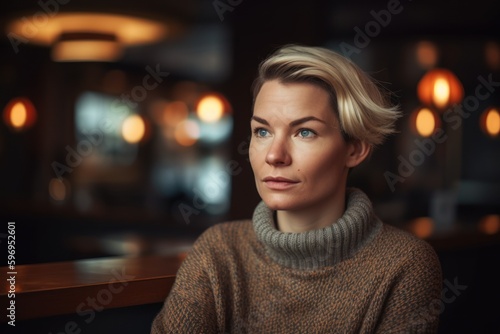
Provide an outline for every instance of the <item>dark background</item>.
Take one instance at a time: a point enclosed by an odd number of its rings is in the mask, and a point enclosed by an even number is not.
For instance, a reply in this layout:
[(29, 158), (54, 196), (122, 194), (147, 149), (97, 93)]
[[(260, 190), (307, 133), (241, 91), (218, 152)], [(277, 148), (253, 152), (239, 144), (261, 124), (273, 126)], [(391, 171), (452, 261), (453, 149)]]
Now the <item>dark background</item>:
[[(258, 199), (247, 155), (251, 101), (250, 87), (258, 65), (271, 51), (286, 43), (325, 46), (338, 51), (342, 42), (354, 45), (355, 27), (362, 28), (374, 18), (370, 12), (386, 9), (389, 1), (233, 1), (232, 10), (225, 11), (221, 21), (212, 1), (85, 1), (73, 0), (60, 8), (64, 11), (83, 10), (138, 15), (167, 21), (174, 18), (183, 24), (185, 30), (176, 37), (147, 46), (126, 50), (123, 59), (113, 63), (58, 63), (51, 61), (49, 48), (30, 44), (21, 45), (19, 53), (15, 54), (5, 34), (0, 41), (0, 105), (2, 109), (15, 96), (29, 96), (38, 110), (37, 124), (22, 133), (12, 131), (4, 122), (0, 123), (0, 220), (5, 227), (8, 221), (16, 221), (18, 264), (25, 264), (110, 256), (123, 256), (174, 252), (190, 243), (207, 227), (223, 220), (250, 218)], [(414, 136), (409, 129), (410, 114), (419, 104), (416, 94), (417, 83), (426, 71), (415, 61), (415, 48), (419, 41), (432, 41), (440, 51), (436, 66), (451, 69), (463, 83), (465, 95), (473, 95), (480, 75), (500, 82), (500, 67), (493, 68), (485, 62), (484, 50), (487, 43), (500, 43), (500, 26), (495, 1), (401, 1), (402, 9), (352, 60), (392, 91), (394, 102), (400, 104), (404, 115), (398, 122), (399, 133), (393, 136), (350, 176), (350, 185), (362, 188), (373, 200), (377, 214), (388, 223), (411, 231), (413, 218), (434, 217), (433, 233), (425, 237), (435, 248), (442, 262), (444, 281), (467, 286), (453, 302), (443, 304), (440, 333), (500, 333), (498, 298), (498, 265), (500, 261), (500, 233), (485, 234), (477, 227), (485, 215), (500, 214), (500, 139), (484, 136), (478, 125), (481, 111), (490, 106), (499, 106), (500, 95), (496, 90), (455, 132), (445, 128), (450, 138), (392, 192), (384, 177), (386, 171), (397, 173), (399, 154), (406, 158), (414, 149)], [(171, 74), (139, 107), (145, 115), (149, 103), (161, 96), (172, 97), (176, 84), (187, 81), (224, 94), (232, 107), (233, 130), (230, 139), (217, 148), (197, 146), (193, 153), (206, 156), (216, 151), (226, 151), (225, 159), (235, 161), (242, 171), (232, 177), (229, 209), (222, 214), (199, 213), (187, 224), (179, 215), (178, 204), (193, 202), (189, 194), (168, 197), (154, 192), (150, 175), (159, 154), (154, 138), (139, 145), (137, 161), (127, 168), (109, 167), (98, 179), (94, 170), (81, 168), (68, 176), (67, 181), (72, 187), (68, 199), (57, 203), (48, 195), (47, 184), (54, 177), (51, 162), (64, 160), (66, 145), (77, 146), (74, 105), (80, 93), (87, 91), (107, 92), (103, 79), (106, 72), (118, 69), (126, 74), (127, 84), (120, 92), (127, 92), (142, 81), (145, 66), (158, 64)], [(3, 26), (9, 19), (41, 10), (35, 1), (11, 1), (1, 5), (0, 20)], [(450, 192), (454, 198), (451, 221), (440, 221), (431, 211), (437, 193)], [(85, 210), (78, 209), (76, 197), (82, 179), (90, 184), (94, 205)], [(147, 328), (158, 306), (123, 312), (143, 315), (138, 328)], [(55, 329), (64, 319), (47, 319), (47, 330)], [(121, 182), (108, 182), (109, 175), (119, 175)], [(104, 321), (90, 332), (107, 327)], [(178, 157), (173, 155), (166, 158), (175, 161)]]

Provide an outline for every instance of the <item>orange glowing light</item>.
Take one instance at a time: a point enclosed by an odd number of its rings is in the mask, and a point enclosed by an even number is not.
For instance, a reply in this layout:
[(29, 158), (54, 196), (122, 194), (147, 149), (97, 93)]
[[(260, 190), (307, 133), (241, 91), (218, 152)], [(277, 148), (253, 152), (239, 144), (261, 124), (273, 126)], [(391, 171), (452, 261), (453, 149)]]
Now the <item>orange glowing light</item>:
[(67, 183), (57, 178), (52, 178), (49, 182), (49, 193), (52, 199), (56, 201), (64, 201), (67, 197), (69, 191), (69, 187)]
[(10, 117), (11, 125), (15, 127), (16, 128), (20, 128), (25, 125), (27, 118), (27, 114), (26, 107), (23, 103), (19, 102), (18, 102), (13, 105), (10, 115)]
[(496, 42), (490, 42), (486, 44), (485, 49), (485, 54), (486, 62), (488, 65), (492, 70), (496, 70), (500, 69), (500, 44)]
[[(8, 23), (7, 30), (28, 41), (37, 44), (54, 46), (53, 59), (57, 61), (114, 61), (120, 56), (122, 48), (133, 45), (137, 45), (155, 42), (167, 37), (173, 36), (181, 31), (181, 25), (172, 19), (160, 21), (126, 15), (89, 12), (66, 12), (55, 15), (45, 15), (45, 20), (43, 24), (33, 24), (33, 20), (28, 19), (24, 16), (13, 20)], [(70, 40), (66, 39), (69, 35), (73, 36)]]
[(4, 114), (3, 115), (5, 123), (13, 129), (17, 131), (21, 131), (32, 126), (36, 119), (36, 111), (33, 105), (28, 98), (15, 98), (8, 103), (4, 110)]
[(195, 121), (191, 120), (185, 120), (180, 123), (176, 126), (174, 136), (177, 142), (182, 146), (191, 146), (195, 144), (199, 138), (200, 134), (200, 130), (199, 126)]
[(428, 217), (421, 217), (412, 221), (409, 226), (409, 229), (411, 233), (420, 238), (424, 239), (432, 235), (432, 233), (434, 229), (434, 223), (432, 219)]
[(439, 127), (440, 123), (438, 116), (429, 108), (420, 108), (413, 113), (411, 117), (411, 124), (412, 128), (416, 134), (423, 137), (427, 137), (431, 136), (438, 127)]
[(480, 122), (480, 126), (483, 131), (484, 132), (491, 137), (497, 137), (500, 133), (500, 114), (497, 108), (489, 108), (481, 114)]
[(196, 111), (198, 116), (203, 122), (210, 123), (217, 122), (223, 117), (224, 113), (230, 112), (230, 106), (227, 100), (221, 94), (215, 93), (210, 93), (205, 95), (200, 99), (196, 105)]
[(125, 119), (122, 125), (122, 136), (125, 141), (132, 144), (137, 143), (144, 139), (146, 132), (146, 125), (144, 120), (141, 116), (137, 115), (131, 115)]
[(500, 230), (500, 216), (498, 215), (488, 215), (483, 218), (479, 223), (479, 230), (484, 233), (490, 235), (497, 234)]
[(434, 108), (440, 111), (442, 111), (455, 104), (461, 102), (464, 92), (462, 84), (452, 72), (446, 69), (439, 68), (431, 70), (424, 75), (418, 84), (417, 91), (421, 103), (428, 107)]
[(174, 127), (184, 120), (187, 119), (189, 111), (187, 106), (185, 102), (179, 101), (175, 101), (167, 104), (163, 111), (163, 115), (162, 119), (164, 123), (170, 126)]
[(435, 44), (427, 41), (422, 41), (417, 44), (417, 61), (421, 67), (425, 69), (429, 69), (435, 66), (437, 62), (438, 54), (437, 48), (436, 48)]
[(448, 104), (450, 97), (450, 87), (447, 81), (443, 78), (437, 78), (434, 84), (434, 89), (433, 96), (432, 96), (434, 104), (439, 108), (445, 108)]
[(216, 95), (212, 95), (210, 96), (205, 96), (198, 104), (197, 109), (197, 113), (200, 119), (205, 122), (210, 123), (218, 121), (222, 117), (224, 108), (223, 103)]
[(122, 54), (122, 46), (116, 41), (90, 40), (73, 40), (69, 41), (60, 41), (55, 44), (52, 50), (52, 59), (55, 61), (107, 61), (109, 62), (114, 61), (120, 58)]

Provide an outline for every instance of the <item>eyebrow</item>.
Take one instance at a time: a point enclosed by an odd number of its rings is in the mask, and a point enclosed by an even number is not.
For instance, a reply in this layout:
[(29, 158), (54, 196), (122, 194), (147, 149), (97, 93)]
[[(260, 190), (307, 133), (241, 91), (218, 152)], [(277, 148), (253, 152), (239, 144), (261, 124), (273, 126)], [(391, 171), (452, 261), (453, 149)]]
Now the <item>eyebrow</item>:
[[(312, 116), (307, 116), (293, 121), (289, 123), (289, 126), (294, 127), (303, 123), (310, 121), (316, 121), (320, 122), (324, 124), (328, 124), (326, 122), (316, 117)], [(257, 116), (252, 116), (251, 120), (253, 120), (265, 125), (269, 125), (268, 121), (264, 119)]]

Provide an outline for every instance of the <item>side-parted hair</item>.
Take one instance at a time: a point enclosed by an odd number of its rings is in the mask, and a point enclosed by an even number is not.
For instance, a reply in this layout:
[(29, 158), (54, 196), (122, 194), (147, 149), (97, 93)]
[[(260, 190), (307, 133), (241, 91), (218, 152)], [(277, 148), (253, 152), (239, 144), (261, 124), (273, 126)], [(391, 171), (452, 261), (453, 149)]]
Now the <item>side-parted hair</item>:
[(277, 50), (259, 65), (258, 75), (253, 84), (253, 98), (254, 102), (265, 81), (278, 80), (284, 84), (291, 83), (309, 83), (317, 85), (329, 92), (332, 108), (338, 117), (344, 139), (364, 141), (372, 148), (382, 143), (386, 136), (393, 133), (395, 121), (401, 116), (398, 106), (392, 106), (385, 91), (375, 83), (373, 79), (350, 60), (326, 48), (295, 45), (286, 45)]

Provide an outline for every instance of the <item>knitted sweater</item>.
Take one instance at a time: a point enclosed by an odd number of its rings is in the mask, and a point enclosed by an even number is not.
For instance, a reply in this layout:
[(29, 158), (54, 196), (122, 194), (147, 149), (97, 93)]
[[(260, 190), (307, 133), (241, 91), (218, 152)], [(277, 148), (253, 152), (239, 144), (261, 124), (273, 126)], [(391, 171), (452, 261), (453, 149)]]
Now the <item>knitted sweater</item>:
[(262, 202), (255, 209), (252, 221), (240, 221), (218, 224), (206, 230), (197, 240), (179, 270), (173, 287), (162, 309), (153, 322), (151, 333), (379, 333), (436, 333), (440, 311), (441, 283), (441, 268), (436, 254), (427, 243), (379, 221), (372, 211), (371, 203), (364, 193), (352, 188), (347, 194), (347, 207), (344, 215), (329, 227), (300, 233), (284, 233), (277, 230), (272, 211)]

